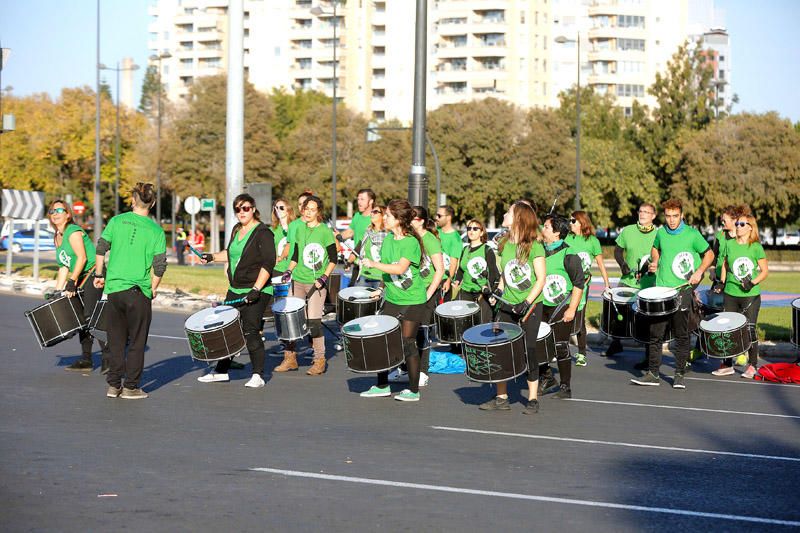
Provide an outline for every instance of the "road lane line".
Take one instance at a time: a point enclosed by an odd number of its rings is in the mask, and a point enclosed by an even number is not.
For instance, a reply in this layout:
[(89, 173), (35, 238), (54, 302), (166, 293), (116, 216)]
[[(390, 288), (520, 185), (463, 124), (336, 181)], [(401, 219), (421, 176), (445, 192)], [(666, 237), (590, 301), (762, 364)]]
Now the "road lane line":
[(187, 338), (185, 337), (170, 336), (164, 335), (149, 334), (148, 337), (161, 338), (167, 339), (178, 340), (187, 341)]
[(706, 412), (741, 415), (759, 416), (770, 417), (796, 419), (800, 419), (800, 416), (792, 415), (787, 415), (768, 413), (750, 412), (714, 409), (665, 405), (628, 402), (624, 402), (601, 400), (569, 398), (561, 400), (563, 401), (582, 402), (602, 404), (657, 408)]
[(763, 385), (778, 386), (798, 388), (798, 384), (776, 383), (767, 381), (763, 381), (746, 379), (737, 379), (735, 380), (708, 378), (691, 377), (685, 376), (684, 379), (689, 380), (702, 381), (718, 383), (728, 383), (748, 385)]

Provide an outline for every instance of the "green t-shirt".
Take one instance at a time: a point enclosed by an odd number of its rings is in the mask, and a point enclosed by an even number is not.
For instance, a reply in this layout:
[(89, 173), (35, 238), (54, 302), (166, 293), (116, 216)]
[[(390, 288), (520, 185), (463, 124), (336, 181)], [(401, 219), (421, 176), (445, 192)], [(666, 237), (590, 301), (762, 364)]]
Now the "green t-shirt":
[(336, 262), (336, 257), (328, 258), (327, 247), (335, 243), (333, 232), (327, 225), (321, 223), (311, 228), (305, 224), (297, 230), (295, 243), (298, 250), (298, 262), (293, 272), (293, 279), (301, 283), (310, 284), (323, 275), (329, 263)]
[(421, 251), (417, 238), (409, 234), (397, 240), (394, 235), (390, 234), (384, 239), (380, 254), (383, 264), (397, 264), (402, 257), (408, 259), (411, 263), (408, 268), (403, 274), (397, 275), (383, 273), (383, 279), (385, 287), (385, 301), (398, 305), (409, 305), (424, 304), (427, 300), (426, 288), (420, 276), (419, 267), (421, 259)]
[(152, 298), (152, 288), (151, 274), (153, 257), (166, 253), (166, 241), (164, 231), (150, 218), (130, 211), (113, 217), (100, 236), (111, 245), (106, 272), (105, 293), (109, 294), (126, 290), (138, 285), (146, 296)]
[(444, 275), (443, 280), (449, 278), (450, 267), (451, 261), (457, 261), (461, 256), (463, 245), (460, 234), (455, 230), (449, 233), (439, 231), (439, 237), (441, 244), (445, 274)]
[(646, 261), (650, 259), (654, 241), (658, 230), (654, 230), (647, 233), (642, 233), (636, 224), (632, 224), (623, 228), (615, 241), (616, 245), (623, 249), (625, 262), (632, 271), (620, 279), (621, 284), (629, 287), (642, 289), (655, 286), (656, 282), (656, 277), (653, 273), (648, 273), (644, 275), (637, 281), (636, 274)]
[[(545, 255), (543, 245), (537, 241), (532, 244), (527, 262), (519, 263), (516, 258), (517, 245), (507, 240), (500, 255), (500, 268), (504, 283), (504, 293), (503, 298), (512, 304), (523, 302), (531, 291), (536, 281), (535, 272), (533, 267), (534, 259)], [(542, 302), (543, 297), (541, 293), (534, 302)]]
[[(362, 240), (362, 246), (360, 250), (360, 255), (377, 262), (381, 262), (380, 249), (382, 242), (386, 237), (386, 233), (373, 230), (367, 229)], [(381, 281), (383, 273), (375, 268), (365, 268), (361, 267), (361, 274), (365, 279)]]
[(743, 290), (741, 282), (745, 277), (749, 276), (751, 281), (757, 277), (761, 272), (758, 266), (758, 260), (767, 258), (761, 244), (757, 242), (750, 244), (740, 244), (734, 239), (729, 239), (725, 246), (725, 254), (720, 253), (719, 264), (726, 263), (727, 272), (724, 292), (732, 296), (741, 297), (748, 297), (760, 295), (760, 285), (755, 285), (749, 292)]
[(571, 233), (566, 237), (565, 241), (568, 245), (570, 250), (580, 257), (582, 266), (585, 273), (589, 274), (593, 262), (598, 255), (602, 255), (602, 249), (599, 240), (593, 234), (587, 237), (575, 235)]
[[(244, 247), (252, 236), (253, 232), (258, 225), (256, 224), (246, 233), (244, 237), (240, 238), (238, 230), (228, 246), (228, 258), (230, 265), (230, 270), (232, 275), (235, 274), (236, 268), (241, 257)], [(251, 288), (235, 288), (230, 285), (228, 290), (236, 294), (245, 294), (250, 292)]]
[(722, 267), (723, 263), (722, 259), (725, 255), (725, 248), (728, 242), (735, 239), (731, 238), (724, 230), (715, 233), (715, 238), (718, 244), (717, 256), (715, 259), (715, 272), (717, 280), (721, 279)]
[[(442, 254), (442, 245), (438, 238), (432, 233), (427, 231), (422, 237), (425, 254), (421, 261), (419, 269), (420, 275), (424, 283), (426, 289), (431, 285), (435, 272), (434, 266), (431, 259), (432, 256), (438, 254)], [(444, 280), (445, 276), (441, 279)]]
[[(274, 236), (276, 259), (281, 256), (282, 252), (284, 252), (286, 248), (290, 246), (289, 242), (288, 233), (290, 226), (285, 229), (279, 223), (278, 226), (272, 229)], [(291, 261), (291, 255), (287, 255), (286, 259), (276, 263), (274, 270), (277, 272), (285, 272)]]
[(486, 258), (486, 245), (482, 244), (474, 250), (470, 250), (469, 246), (464, 248), (459, 265), (459, 269), (463, 272), (461, 288), (465, 291), (472, 292), (480, 292), (484, 286), (488, 284), (488, 266)]
[(701, 264), (701, 255), (709, 249), (709, 245), (700, 233), (693, 227), (685, 225), (680, 233), (673, 235), (668, 233), (666, 227), (661, 227), (656, 233), (656, 237), (652, 247), (660, 251), (660, 257), (656, 274), (656, 285), (664, 287), (675, 287), (685, 284)]
[(78, 232), (82, 235), (82, 239), (87, 261), (83, 268), (82, 274), (87, 272), (95, 266), (96, 256), (96, 249), (86, 233), (77, 224), (68, 224), (65, 228), (60, 246), (56, 248), (56, 257), (58, 265), (65, 267), (72, 273), (73, 267), (77, 261), (77, 256), (69, 240), (74, 233)]
[(362, 240), (367, 229), (371, 223), (371, 218), (370, 214), (365, 216), (359, 212), (356, 212), (353, 217), (349, 227), (354, 232), (353, 239), (354, 245), (358, 245)]
[[(557, 252), (546, 257), (546, 278), (545, 285), (542, 292), (543, 295), (544, 305), (552, 307), (556, 306), (566, 299), (570, 298), (573, 287), (573, 283), (565, 266), (565, 260), (568, 255), (578, 255), (568, 246), (562, 248)], [(578, 311), (582, 310), (586, 301), (583, 297), (578, 307)]]

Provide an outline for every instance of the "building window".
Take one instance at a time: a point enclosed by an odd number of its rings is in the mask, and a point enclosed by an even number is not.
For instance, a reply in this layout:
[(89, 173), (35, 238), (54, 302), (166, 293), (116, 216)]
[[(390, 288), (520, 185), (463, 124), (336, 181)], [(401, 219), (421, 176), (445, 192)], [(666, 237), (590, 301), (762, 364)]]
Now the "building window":
[(629, 39), (621, 38), (617, 40), (617, 50), (626, 50), (645, 51), (645, 40), (641, 39)]
[(310, 58), (301, 58), (296, 61), (296, 63), (298, 68), (302, 70), (307, 70), (312, 68), (312, 59)]
[(616, 88), (616, 95), (619, 97), (631, 97), (640, 98), (644, 96), (644, 85), (626, 84), (618, 84)]
[(725, 79), (725, 71), (722, 69), (721, 68), (718, 72), (718, 78), (721, 80)]
[(381, 110), (375, 110), (377, 111), (373, 111), (372, 115), (373, 119), (380, 121), (386, 120), (385, 119), (385, 111)]
[(373, 69), (372, 73), (373, 77), (373, 79), (379, 80), (380, 79), (385, 79), (385, 69)]
[(479, 34), (478, 37), (481, 42), (483, 46), (505, 46), (505, 33), (488, 33), (486, 34)]
[(724, 62), (725, 58), (725, 56), (720, 55), (719, 58), (719, 62)]
[(630, 107), (624, 107), (623, 109), (625, 118), (629, 118), (632, 117), (632, 108)]
[(617, 27), (624, 27), (645, 28), (645, 16), (625, 15), (617, 15)]

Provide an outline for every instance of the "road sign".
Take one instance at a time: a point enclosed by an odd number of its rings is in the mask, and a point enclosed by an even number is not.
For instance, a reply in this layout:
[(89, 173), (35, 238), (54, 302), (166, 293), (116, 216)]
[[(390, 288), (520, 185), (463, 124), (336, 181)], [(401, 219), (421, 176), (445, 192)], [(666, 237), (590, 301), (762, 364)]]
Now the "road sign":
[(216, 206), (216, 200), (213, 198), (204, 198), (202, 199), (201, 200), (201, 210), (204, 211), (211, 211), (215, 210)]
[(82, 215), (86, 212), (86, 207), (84, 203), (80, 201), (77, 201), (73, 203), (72, 208), (74, 214), (78, 215)]
[(2, 207), (1, 216), (19, 219), (33, 219), (37, 220), (43, 218), (44, 202), (44, 193), (37, 191), (24, 191), (8, 189), (2, 189)]
[(201, 205), (200, 200), (194, 196), (190, 196), (185, 199), (184, 203), (184, 207), (187, 213), (191, 215), (195, 215), (200, 211)]

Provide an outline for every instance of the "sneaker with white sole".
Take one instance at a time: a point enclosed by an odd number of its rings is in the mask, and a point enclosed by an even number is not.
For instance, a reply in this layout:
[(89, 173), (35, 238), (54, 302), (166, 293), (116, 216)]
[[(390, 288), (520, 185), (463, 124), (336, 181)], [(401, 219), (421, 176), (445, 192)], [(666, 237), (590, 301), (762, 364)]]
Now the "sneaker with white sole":
[(757, 368), (753, 365), (748, 365), (744, 372), (741, 374), (741, 378), (750, 379), (754, 379), (755, 374), (757, 373)]
[(122, 387), (116, 388), (118, 387), (110, 386), (107, 389), (106, 396), (110, 398), (115, 398), (119, 397), (122, 392)]
[(389, 383), (408, 383), (409, 381), (408, 372), (404, 371), (398, 367), (390, 372), (388, 377)]
[(428, 385), (429, 380), (429, 376), (424, 372), (420, 372), (419, 381), (419, 387), (424, 387)]
[(373, 386), (366, 391), (360, 393), (360, 397), (366, 398), (387, 397), (391, 396), (391, 391), (389, 386), (383, 387)]
[(222, 373), (211, 372), (208, 374), (204, 375), (197, 378), (197, 381), (202, 383), (223, 382), (229, 382), (229, 375), (226, 373), (222, 374)]
[(128, 388), (124, 388), (122, 392), (119, 397), (123, 399), (131, 400), (146, 399), (149, 395), (140, 388), (132, 389)]
[(712, 371), (712, 375), (717, 376), (726, 376), (733, 375), (735, 372), (733, 366), (721, 366), (719, 369)]
[(630, 379), (631, 383), (642, 386), (660, 386), (660, 377), (652, 372), (648, 371), (642, 377)]
[(413, 393), (408, 389), (404, 389), (403, 391), (393, 397), (396, 400), (406, 402), (415, 402), (419, 401), (420, 397), (420, 392)]
[(265, 382), (262, 377), (258, 374), (253, 374), (249, 381), (245, 385), (245, 387), (252, 388), (259, 388), (265, 386)]

